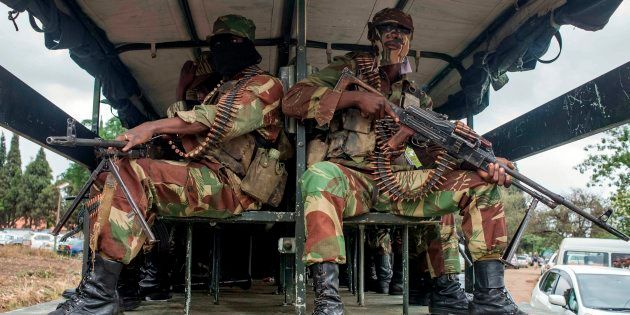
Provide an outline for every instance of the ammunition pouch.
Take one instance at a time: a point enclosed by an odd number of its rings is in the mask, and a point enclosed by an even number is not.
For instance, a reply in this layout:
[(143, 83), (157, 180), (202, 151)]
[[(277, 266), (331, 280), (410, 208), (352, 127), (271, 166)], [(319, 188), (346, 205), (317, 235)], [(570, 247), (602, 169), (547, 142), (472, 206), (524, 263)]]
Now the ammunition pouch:
[(288, 174), (287, 173), (284, 164), (279, 161), (280, 152), (275, 149), (258, 148), (256, 155), (241, 183), (241, 190), (257, 200), (263, 203), (276, 207), (280, 204), (286, 184)]
[(376, 134), (373, 129), (373, 121), (369, 118), (363, 117), (358, 109), (347, 109), (340, 115), (341, 123), (334, 122), (331, 126), (332, 133), (329, 138), (330, 142), (327, 152), (328, 158), (361, 157), (367, 157), (373, 152), (376, 145)]
[(246, 174), (251, 163), (256, 143), (254, 137), (250, 134), (246, 134), (223, 143), (218, 147), (213, 147), (208, 150), (208, 154), (236, 174), (242, 177)]

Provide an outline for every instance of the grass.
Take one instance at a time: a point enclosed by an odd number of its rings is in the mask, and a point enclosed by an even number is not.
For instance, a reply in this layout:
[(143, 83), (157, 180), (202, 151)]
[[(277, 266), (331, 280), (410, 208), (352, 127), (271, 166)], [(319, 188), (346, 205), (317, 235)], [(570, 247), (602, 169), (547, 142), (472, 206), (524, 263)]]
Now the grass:
[(4, 312), (27, 306), (58, 299), (63, 290), (76, 286), (80, 280), (81, 266), (81, 258), (62, 256), (47, 250), (38, 250), (20, 246), (0, 246), (0, 295), (0, 312)]

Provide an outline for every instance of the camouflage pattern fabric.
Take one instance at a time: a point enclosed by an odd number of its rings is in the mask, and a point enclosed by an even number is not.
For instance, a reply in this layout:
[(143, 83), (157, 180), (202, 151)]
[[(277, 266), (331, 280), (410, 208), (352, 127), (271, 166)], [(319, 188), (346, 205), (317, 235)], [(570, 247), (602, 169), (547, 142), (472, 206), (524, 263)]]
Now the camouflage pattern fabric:
[[(429, 194), (425, 199), (416, 201), (394, 201), (379, 193), (375, 203), (372, 203), (372, 195), (376, 187), (371, 175), (328, 161), (313, 164), (301, 178), (300, 185), (304, 199), (307, 236), (304, 259), (307, 264), (327, 261), (341, 263), (346, 262), (345, 244), (342, 229), (342, 219), (367, 213), (372, 209), (382, 212), (389, 212), (400, 215), (419, 217), (441, 216), (459, 211), (463, 216), (463, 230), (469, 242), (469, 248), (474, 260), (498, 258), (505, 246), (507, 241), (503, 208), (500, 202), (499, 188), (495, 185), (486, 183), (473, 171), (454, 171), (449, 174), (445, 183), (439, 187), (439, 191)], [(405, 184), (405, 189), (414, 190), (419, 188), (427, 177), (428, 170), (396, 172), (399, 181)], [(469, 201), (467, 205), (459, 205), (464, 195)]]
[[(474, 260), (499, 258), (507, 240), (503, 208), (500, 202), (499, 188), (482, 180), (474, 171), (453, 171), (447, 175), (447, 181), (423, 200), (394, 202), (387, 197), (374, 191), (375, 185), (370, 172), (371, 163), (351, 158), (328, 158), (330, 160), (312, 164), (301, 179), (300, 184), (305, 204), (305, 215), (307, 236), (304, 260), (308, 264), (326, 261), (345, 263), (346, 258), (342, 227), (342, 218), (359, 215), (373, 210), (418, 217), (442, 216), (458, 212), (463, 216), (462, 229), (468, 241), (469, 248)], [(343, 69), (347, 67), (357, 73), (357, 57), (370, 56), (366, 53), (350, 53), (344, 56), (336, 57), (329, 66), (301, 81), (288, 91), (282, 105), (283, 112), (287, 115), (304, 120), (314, 120), (320, 129), (328, 129), (337, 115), (335, 110), (342, 93), (332, 90), (339, 78)], [(406, 190), (418, 189), (427, 178), (429, 169), (414, 170), (400, 167), (396, 169), (396, 177)], [(387, 82), (387, 78), (381, 77), (381, 90), (396, 104), (396, 94), (392, 90), (396, 83)], [(430, 107), (431, 102), (426, 95), (421, 94), (422, 103)], [(446, 259), (451, 256), (450, 245), (446, 245)], [(373, 194), (377, 195), (376, 202), (372, 202)]]
[(255, 41), (255, 30), (256, 28), (254, 22), (251, 20), (239, 15), (230, 14), (219, 17), (214, 23), (213, 28), (213, 35), (226, 34), (230, 34), (241, 37), (246, 38), (253, 42)]
[[(198, 161), (175, 161), (144, 159), (122, 159), (117, 162), (120, 174), (132, 197), (149, 222), (156, 215), (183, 217), (196, 216), (200, 217), (223, 218), (238, 214), (243, 211), (259, 209), (261, 204), (240, 190), (241, 178), (216, 160), (208, 158)], [(282, 85), (277, 79), (267, 75), (257, 75), (249, 79), (243, 88), (244, 93), (239, 104), (234, 105), (238, 111), (237, 118), (228, 133), (226, 141), (255, 131), (268, 141), (275, 141), (281, 128), (279, 106), (283, 93)], [(98, 249), (102, 255), (127, 264), (142, 248), (146, 238), (137, 221), (128, 215), (132, 210), (121, 189), (117, 187), (114, 191), (109, 219), (101, 227)], [(171, 110), (170, 112), (188, 122), (198, 121), (207, 125), (211, 124), (216, 113), (216, 102), (230, 92), (229, 88), (218, 94), (214, 101), (197, 106), (192, 111), (183, 111)], [(196, 139), (205, 137), (205, 135), (184, 138), (189, 143), (186, 147), (191, 147)], [(98, 181), (100, 187), (104, 181), (106, 173), (101, 175)]]
[(443, 215), (439, 224), (428, 225), (420, 227), (415, 231), (410, 231), (410, 233), (417, 232), (421, 241), (418, 248), (419, 252), (425, 257), (427, 264), (427, 269), (433, 279), (445, 274), (457, 274), (461, 272), (461, 264), (459, 259), (458, 238), (456, 232), (454, 214)]

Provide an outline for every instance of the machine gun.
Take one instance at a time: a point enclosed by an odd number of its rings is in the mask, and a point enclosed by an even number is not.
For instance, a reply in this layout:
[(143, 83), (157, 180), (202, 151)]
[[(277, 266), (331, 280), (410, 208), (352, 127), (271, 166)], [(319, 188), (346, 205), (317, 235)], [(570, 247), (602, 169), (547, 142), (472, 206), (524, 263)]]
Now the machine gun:
[[(134, 217), (138, 220), (143, 231), (147, 235), (150, 245), (157, 241), (143, 214), (131, 196), (129, 191), (122, 179), (114, 162), (115, 158), (126, 156), (132, 158), (139, 158), (148, 156), (151, 149), (148, 145), (137, 146), (126, 152), (119, 151), (128, 143), (124, 141), (77, 138), (74, 118), (69, 118), (67, 122), (67, 135), (63, 136), (47, 137), (46, 142), (50, 145), (54, 145), (74, 147), (79, 146), (88, 146), (95, 147), (97, 157), (101, 159), (98, 165), (91, 174), (88, 180), (83, 186), (70, 206), (52, 231), (53, 235), (58, 235), (61, 229), (67, 222), (80, 203), (83, 198), (87, 193), (99, 174), (107, 171), (111, 173), (123, 192), (132, 209), (128, 216), (130, 218)], [(112, 151), (108, 148), (114, 148)]]
[[(404, 143), (409, 142), (413, 145), (428, 144), (438, 146), (446, 151), (453, 159), (461, 160), (477, 169), (487, 170), (490, 163), (498, 163), (510, 175), (516, 180), (512, 184), (533, 197), (534, 206), (529, 208), (529, 213), (538, 201), (543, 203), (551, 208), (562, 205), (615, 236), (625, 241), (630, 241), (629, 237), (606, 223), (610, 215), (609, 211), (603, 217), (598, 218), (583, 210), (561, 196), (549, 190), (515, 170), (498, 162), (492, 150), (492, 144), (461, 122), (452, 123), (447, 116), (412, 105), (416, 102), (407, 94), (401, 107), (391, 103), (390, 106), (399, 118), (400, 129), (384, 145), (385, 149), (397, 149)], [(350, 69), (344, 69), (335, 89), (342, 90), (351, 85), (355, 85), (369, 92), (380, 94), (377, 90), (355, 77)], [(519, 227), (517, 235), (508, 246), (505, 258), (511, 258), (509, 253), (513, 254), (523, 233), (526, 222)], [(530, 217), (526, 214), (525, 219)]]

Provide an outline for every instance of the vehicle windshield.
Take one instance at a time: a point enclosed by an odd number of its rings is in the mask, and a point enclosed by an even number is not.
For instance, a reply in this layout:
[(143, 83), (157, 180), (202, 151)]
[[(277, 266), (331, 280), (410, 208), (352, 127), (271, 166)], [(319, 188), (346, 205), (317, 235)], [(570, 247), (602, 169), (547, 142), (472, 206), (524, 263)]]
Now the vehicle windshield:
[(598, 309), (611, 310), (630, 310), (630, 275), (616, 275), (594, 274), (577, 274), (578, 284), (582, 301), (585, 307)]
[(608, 261), (608, 254), (604, 252), (596, 252), (574, 251), (566, 251), (564, 254), (564, 263), (567, 265), (584, 265), (605, 266), (609, 266)]

